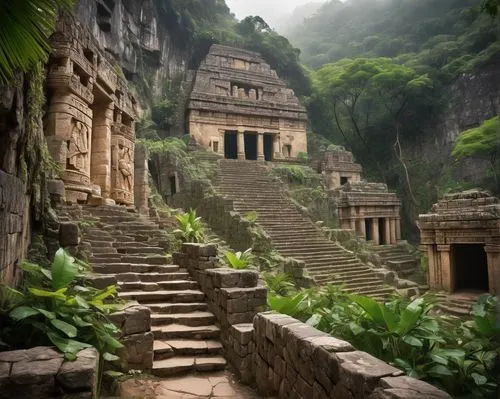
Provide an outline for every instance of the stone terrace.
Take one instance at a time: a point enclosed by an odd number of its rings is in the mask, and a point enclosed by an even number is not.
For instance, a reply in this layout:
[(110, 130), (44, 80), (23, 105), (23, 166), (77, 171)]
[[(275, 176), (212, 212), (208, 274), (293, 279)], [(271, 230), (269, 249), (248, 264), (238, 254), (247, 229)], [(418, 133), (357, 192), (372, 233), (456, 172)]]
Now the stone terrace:
[(323, 232), (314, 225), (311, 220), (303, 216), (289, 200), (284, 197), (266, 168), (261, 164), (250, 161), (219, 160), (218, 190), (228, 198), (233, 200), (235, 209), (243, 215), (254, 210), (258, 215), (258, 223), (272, 239), (272, 244), (282, 255), (305, 261), (307, 270), (318, 284), (344, 284), (347, 291), (360, 293), (378, 298), (383, 298), (393, 292), (392, 288), (385, 285), (381, 278), (371, 269), (365, 265), (350, 252), (330, 241), (324, 236)]

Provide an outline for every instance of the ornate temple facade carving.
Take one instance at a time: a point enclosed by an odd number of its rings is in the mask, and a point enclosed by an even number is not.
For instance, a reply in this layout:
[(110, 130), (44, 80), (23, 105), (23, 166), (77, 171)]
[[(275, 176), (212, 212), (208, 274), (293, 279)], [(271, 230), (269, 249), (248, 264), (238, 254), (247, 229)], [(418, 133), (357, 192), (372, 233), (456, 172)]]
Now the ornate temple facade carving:
[(395, 193), (389, 192), (387, 185), (382, 183), (369, 183), (361, 180), (362, 166), (354, 162), (353, 154), (340, 147), (333, 150), (326, 151), (318, 167), (318, 171), (322, 173), (328, 189), (332, 190), (337, 199), (338, 216), (342, 229), (351, 230), (357, 233), (360, 237), (377, 245), (389, 245), (396, 244), (401, 238), (401, 227), (400, 210), (401, 204)]
[(431, 212), (419, 216), (418, 224), (421, 234), (421, 249), (428, 257), (429, 273), (429, 285), (431, 289), (442, 290), (450, 292), (464, 291), (500, 293), (500, 200), (486, 192), (478, 190), (471, 190), (465, 192), (445, 195), (443, 199), (433, 206)]
[(198, 143), (228, 158), (238, 159), (265, 160), (292, 159), (307, 151), (306, 127), (307, 123), (306, 111), (292, 90), (287, 88), (285, 84), (258, 53), (214, 44), (197, 72), (188, 107), (188, 115), (189, 133)]
[(109, 61), (92, 36), (79, 22), (69, 15), (63, 15), (58, 22), (56, 30), (51, 39), (53, 51), (49, 60), (47, 81), (48, 91), (48, 110), (44, 122), (44, 130), (50, 153), (61, 169), (61, 177), (65, 184), (66, 200), (73, 203), (114, 203), (128, 205), (134, 204), (134, 151), (135, 135), (134, 126), (136, 101), (128, 90), (126, 81), (119, 73), (119, 67)]

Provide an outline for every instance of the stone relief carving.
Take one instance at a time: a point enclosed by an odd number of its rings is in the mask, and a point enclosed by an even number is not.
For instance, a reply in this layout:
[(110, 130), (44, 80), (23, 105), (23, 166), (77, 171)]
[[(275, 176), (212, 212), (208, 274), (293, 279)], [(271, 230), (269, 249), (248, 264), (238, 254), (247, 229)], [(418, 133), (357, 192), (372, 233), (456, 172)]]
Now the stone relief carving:
[(73, 123), (70, 140), (68, 142), (68, 149), (67, 156), (68, 164), (71, 169), (83, 172), (86, 172), (87, 168), (89, 148), (88, 149), (89, 137), (88, 138), (89, 133), (87, 128), (80, 120)]
[(131, 192), (133, 187), (132, 176), (133, 171), (132, 162), (132, 157), (130, 151), (130, 149), (122, 146), (120, 146), (118, 150), (118, 158), (119, 156), (118, 165), (118, 169), (120, 173), (121, 178), (120, 179), (120, 188), (126, 191)]

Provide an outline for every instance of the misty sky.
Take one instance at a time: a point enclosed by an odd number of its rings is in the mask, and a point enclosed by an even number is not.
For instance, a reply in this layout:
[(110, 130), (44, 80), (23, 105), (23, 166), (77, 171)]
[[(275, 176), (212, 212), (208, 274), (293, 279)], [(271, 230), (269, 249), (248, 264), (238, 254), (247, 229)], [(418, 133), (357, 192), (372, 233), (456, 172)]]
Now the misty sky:
[[(259, 15), (272, 25), (276, 18), (292, 12), (297, 6), (310, 2), (312, 0), (226, 0), (227, 4), (239, 20), (249, 15)], [(327, 1), (325, 0), (314, 0), (317, 1)]]

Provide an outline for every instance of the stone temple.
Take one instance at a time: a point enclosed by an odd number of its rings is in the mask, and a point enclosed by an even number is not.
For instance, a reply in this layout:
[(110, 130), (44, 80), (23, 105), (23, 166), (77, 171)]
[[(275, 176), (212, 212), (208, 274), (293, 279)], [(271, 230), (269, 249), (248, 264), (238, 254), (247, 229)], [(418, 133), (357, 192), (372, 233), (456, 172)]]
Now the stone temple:
[(338, 201), (338, 215), (340, 223), (342, 229), (354, 231), (360, 237), (377, 245), (394, 245), (401, 239), (401, 226), (400, 209), (401, 203), (395, 193), (389, 192), (387, 184), (366, 182), (361, 180), (362, 166), (354, 162), (353, 154), (339, 147), (333, 150), (326, 151), (322, 161), (318, 166), (325, 179), (328, 189), (333, 190)]
[(429, 269), (429, 284), (431, 289), (438, 290), (444, 290), (451, 293), (458, 291), (469, 291), (490, 292), (497, 295), (500, 291), (500, 203), (498, 199), (483, 191), (472, 190), (462, 193), (445, 195), (443, 199), (433, 206), (432, 211), (428, 214), (420, 215), (418, 223), (421, 233), (421, 250), (428, 255)]
[(217, 45), (213, 45), (206, 58), (198, 69), (188, 107), (188, 119), (189, 133), (200, 145), (207, 147), (229, 159), (266, 160), (292, 159), (297, 158), (298, 154), (307, 152), (306, 128), (307, 120), (306, 111), (294, 94), (263, 59), (256, 53), (239, 49)]
[(73, 203), (99, 203), (131, 205), (134, 203), (134, 150), (135, 136), (134, 125), (135, 113), (135, 100), (128, 90), (125, 78), (121, 76), (119, 67), (108, 60), (90, 33), (69, 15), (59, 19), (56, 30), (51, 39), (51, 44), (54, 49), (49, 61), (47, 82), (49, 90), (48, 97), (48, 110), (44, 122), (45, 135), (50, 153), (62, 171), (66, 200)]

